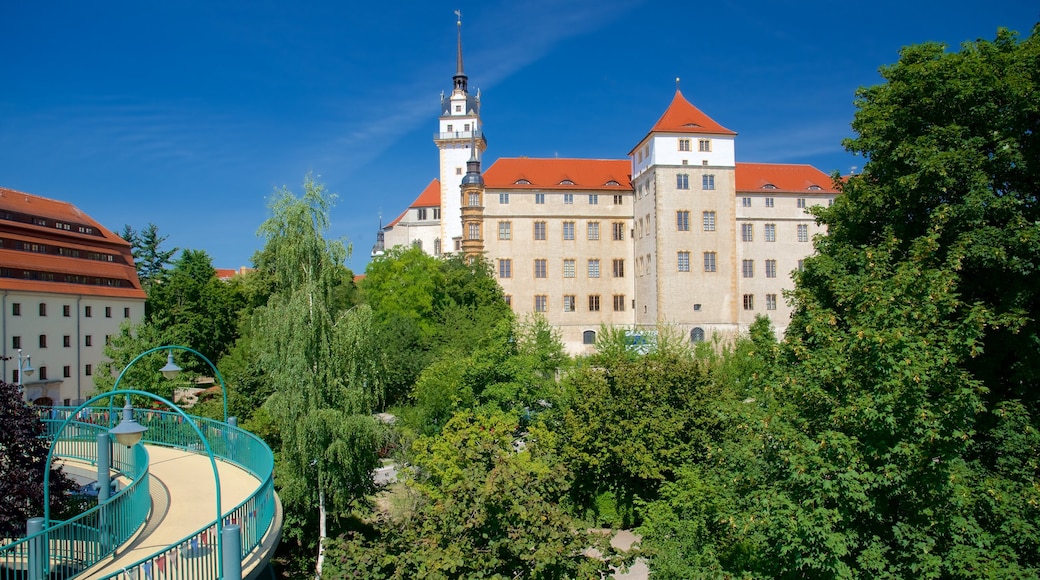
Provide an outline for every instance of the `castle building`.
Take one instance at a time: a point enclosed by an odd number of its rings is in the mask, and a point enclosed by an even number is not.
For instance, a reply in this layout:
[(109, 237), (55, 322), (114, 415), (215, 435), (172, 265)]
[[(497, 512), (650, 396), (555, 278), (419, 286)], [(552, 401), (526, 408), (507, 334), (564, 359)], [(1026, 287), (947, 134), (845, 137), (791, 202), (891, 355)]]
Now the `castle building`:
[(829, 205), (837, 194), (828, 175), (809, 165), (736, 162), (736, 135), (691, 104), (678, 89), (664, 113), (624, 159), (499, 158), (481, 174), (479, 157), (486, 149), (479, 112), (480, 98), (469, 96), (463, 65), (460, 27), (454, 88), (449, 100), (441, 99), (440, 129), (434, 140), (440, 151), (440, 173), (401, 216), (380, 230), (373, 258), (378, 258), (387, 246), (414, 244), (435, 255), (457, 252), (488, 259), (510, 305), (518, 315), (539, 311), (558, 329), (570, 353), (588, 352), (603, 324), (647, 331), (668, 324), (696, 343), (716, 333), (729, 337), (751, 325), (757, 315), (767, 315), (781, 333), (792, 315), (782, 293), (794, 287), (791, 274), (812, 251), (811, 237), (823, 232), (806, 210), (816, 204)]
[(103, 349), (110, 336), (118, 335), (122, 322), (138, 323), (143, 320), (146, 296), (137, 277), (129, 243), (105, 228), (71, 204), (0, 187), (0, 339), (5, 360), (0, 362), (4, 380), (21, 385), (26, 400), (38, 404), (79, 404), (91, 396), (94, 390), (93, 376), (100, 363), (107, 361)]

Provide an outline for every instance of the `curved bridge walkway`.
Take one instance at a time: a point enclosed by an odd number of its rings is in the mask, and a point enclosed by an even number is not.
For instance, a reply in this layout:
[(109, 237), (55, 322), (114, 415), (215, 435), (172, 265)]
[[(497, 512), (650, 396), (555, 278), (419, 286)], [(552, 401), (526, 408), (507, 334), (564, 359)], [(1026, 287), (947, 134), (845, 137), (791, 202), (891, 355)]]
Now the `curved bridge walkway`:
[[(145, 445), (150, 459), (150, 490), (152, 509), (141, 531), (126, 544), (117, 548), (114, 558), (108, 558), (82, 573), (83, 578), (107, 577), (120, 572), (127, 566), (135, 563), (174, 544), (213, 521), (216, 515), (216, 494), (211, 465), (208, 456), (175, 448), (153, 445)], [(221, 501), (223, 506), (234, 506), (248, 498), (259, 486), (261, 482), (245, 470), (224, 461), (217, 461), (221, 487)], [(189, 577), (189, 574), (178, 574), (178, 568), (190, 569), (193, 565), (189, 557), (167, 557), (155, 563), (155, 577)], [(248, 577), (259, 564), (266, 564), (265, 544), (261, 544), (256, 555), (243, 562), (243, 578)], [(276, 525), (268, 533), (277, 532)]]

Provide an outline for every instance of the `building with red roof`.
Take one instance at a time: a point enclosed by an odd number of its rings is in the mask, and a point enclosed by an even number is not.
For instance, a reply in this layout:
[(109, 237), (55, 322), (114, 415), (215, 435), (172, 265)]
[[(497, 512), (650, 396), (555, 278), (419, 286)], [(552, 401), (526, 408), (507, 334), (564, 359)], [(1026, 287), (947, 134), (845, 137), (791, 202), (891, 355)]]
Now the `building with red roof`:
[(642, 331), (669, 325), (698, 342), (718, 333), (728, 337), (748, 327), (759, 314), (770, 318), (779, 332), (786, 328), (791, 312), (781, 296), (793, 287), (792, 274), (812, 251), (812, 237), (823, 232), (806, 209), (819, 204), (830, 204), (838, 193), (828, 175), (806, 164), (736, 163), (736, 134), (691, 104), (678, 89), (658, 120), (623, 159), (568, 159), (498, 158), (481, 173), (479, 155), (485, 151), (478, 96), (470, 97), (462, 67), (461, 35), (451, 100), (442, 99), (440, 130), (433, 138), (440, 151), (440, 173), (401, 216), (380, 230), (373, 257), (396, 245), (414, 244), (435, 255), (459, 252), (490, 261), (507, 300), (518, 314), (541, 312), (558, 330), (571, 353), (588, 352), (602, 324)]
[(117, 335), (124, 320), (135, 324), (143, 319), (145, 296), (137, 276), (129, 243), (102, 226), (73, 204), (0, 187), (0, 332), (4, 355), (9, 358), (2, 363), (4, 380), (22, 385), (26, 399), (41, 404), (79, 404), (94, 392), (93, 375), (100, 363), (107, 361), (103, 349), (110, 336)]

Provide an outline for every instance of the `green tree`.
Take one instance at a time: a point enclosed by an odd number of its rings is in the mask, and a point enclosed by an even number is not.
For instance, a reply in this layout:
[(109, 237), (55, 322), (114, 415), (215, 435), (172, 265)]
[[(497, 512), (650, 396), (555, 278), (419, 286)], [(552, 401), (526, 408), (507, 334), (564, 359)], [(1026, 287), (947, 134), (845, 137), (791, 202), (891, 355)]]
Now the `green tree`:
[(158, 226), (150, 222), (140, 233), (126, 224), (120, 234), (122, 238), (131, 243), (132, 253), (136, 266), (138, 277), (144, 290), (149, 293), (153, 286), (162, 282), (165, 276), (167, 267), (179, 248), (174, 248), (167, 250), (161, 247), (168, 237), (159, 234)]
[[(247, 304), (238, 285), (218, 279), (210, 257), (202, 250), (184, 250), (168, 272), (162, 283), (153, 286), (146, 303), (146, 320), (157, 327), (169, 343), (188, 346), (197, 350), (212, 361), (218, 361), (231, 347), (237, 338), (240, 313)], [(180, 364), (186, 368), (205, 373), (211, 372), (205, 362), (187, 356)]]
[[(568, 475), (563, 465), (553, 459), (552, 433), (536, 425), (520, 440), (521, 430), (517, 415), (495, 411), (462, 411), (452, 418), (439, 436), (419, 439), (415, 445), (416, 477), (408, 482), (416, 507), (398, 520), (391, 519), (378, 522), (371, 538), (358, 533), (348, 534), (330, 548), (329, 578), (516, 578), (551, 579), (603, 577), (611, 564), (621, 564), (602, 535), (586, 532), (581, 524), (569, 516), (562, 504), (566, 499)], [(598, 547), (603, 558), (589, 557), (588, 548)]]
[(717, 417), (710, 411), (717, 396), (706, 379), (706, 368), (680, 339), (663, 330), (658, 335), (657, 348), (645, 355), (633, 357), (628, 349), (616, 350), (616, 358), (597, 357), (595, 365), (584, 365), (571, 372), (564, 380), (569, 402), (562, 412), (560, 456), (576, 474), (575, 495), (582, 506), (596, 509), (594, 498), (608, 492), (622, 508), (622, 522), (608, 522), (630, 524), (637, 498), (648, 500), (654, 498), (661, 483), (671, 479), (678, 467), (698, 456), (711, 436)]
[[(881, 71), (887, 83), (860, 91), (854, 127), (860, 134), (846, 145), (869, 158), (862, 175), (850, 178), (833, 207), (814, 210), (831, 233), (816, 240), (818, 255), (807, 260), (792, 297), (796, 308), (778, 359), (784, 366), (759, 384), (763, 409), (745, 411), (741, 424), (747, 436), (730, 438), (709, 461), (690, 467), (654, 509), (646, 540), (652, 548), (684, 551), (710, 575), (920, 578), (1037, 577), (1040, 573), (1040, 474), (1037, 396), (1036, 284), (1038, 273), (1037, 144), (1040, 43), (1036, 30), (1023, 42), (1002, 30), (995, 41), (967, 43), (955, 54), (934, 43), (905, 49), (898, 63)], [(669, 544), (686, 521), (689, 543)], [(715, 501), (697, 489), (721, 489)]]
[(352, 503), (373, 490), (371, 472), (377, 464), (375, 423), (368, 415), (379, 393), (379, 382), (366, 358), (371, 349), (366, 345), (371, 339), (371, 312), (367, 307), (343, 312), (337, 308), (336, 289), (341, 282), (342, 265), (349, 251), (342, 242), (326, 239), (328, 213), (334, 199), (308, 176), (300, 198), (285, 188), (275, 192), (270, 201), (271, 216), (261, 225), (259, 233), (266, 241), (263, 265), (273, 281), (273, 293), (265, 306), (258, 310), (254, 339), (261, 367), (274, 392), (265, 403), (279, 432), (281, 443), (277, 473), (281, 496), (288, 509), (296, 514), (318, 513), (318, 553), (315, 571), (321, 576), (328, 517), (338, 515)]

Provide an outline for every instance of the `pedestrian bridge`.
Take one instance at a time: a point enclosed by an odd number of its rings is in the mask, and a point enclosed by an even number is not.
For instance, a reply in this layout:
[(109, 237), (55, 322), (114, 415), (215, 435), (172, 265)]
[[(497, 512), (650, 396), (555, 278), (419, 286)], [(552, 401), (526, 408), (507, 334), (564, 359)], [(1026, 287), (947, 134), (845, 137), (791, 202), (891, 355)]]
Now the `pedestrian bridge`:
[[(141, 580), (232, 578), (240, 568), (242, 578), (256, 578), (265, 570), (281, 536), (282, 510), (273, 486), (273, 453), (260, 438), (237, 427), (208, 419), (155, 410), (134, 410), (134, 418), (148, 429), (143, 444), (129, 449), (114, 443), (111, 447), (111, 478), (118, 483), (115, 495), (67, 521), (36, 522), (40, 530), (0, 546), (0, 580), (70, 578)], [(72, 407), (41, 408), (41, 418), (51, 439), (59, 432), (53, 454), (71, 472), (97, 474), (99, 444), (97, 436), (114, 426), (119, 413), (107, 408), (89, 407), (76, 412)]]

